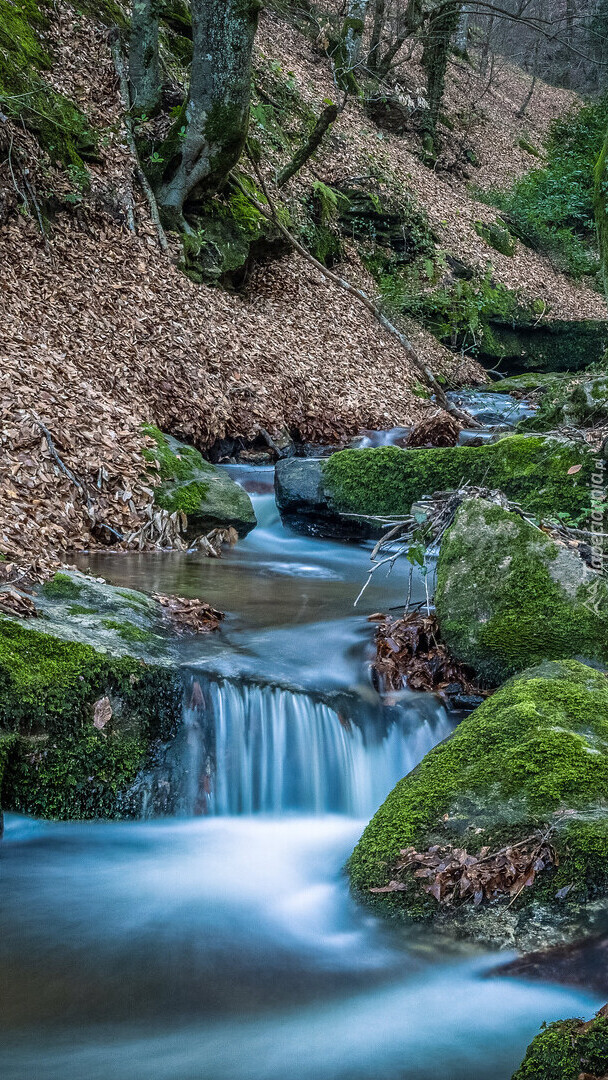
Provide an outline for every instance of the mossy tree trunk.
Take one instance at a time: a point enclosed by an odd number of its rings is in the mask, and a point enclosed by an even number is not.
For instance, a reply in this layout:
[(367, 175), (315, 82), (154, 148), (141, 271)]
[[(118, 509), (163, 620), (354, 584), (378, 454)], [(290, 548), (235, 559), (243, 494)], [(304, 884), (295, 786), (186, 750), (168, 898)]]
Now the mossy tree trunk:
[(261, 0), (192, 0), (193, 59), (189, 92), (185, 107), (169, 135), (161, 152), (165, 162), (163, 176), (157, 192), (159, 206), (168, 223), (182, 227), (184, 204), (200, 194), (220, 189), (241, 155), (248, 130), (252, 72), (252, 53)]
[(427, 88), (428, 108), (424, 120), (425, 149), (431, 153), (435, 152), (436, 127), (445, 85), (445, 78), (452, 37), (458, 28), (461, 10), (461, 4), (451, 2), (441, 5), (431, 14), (424, 38), (422, 64), (427, 76)]
[(159, 0), (133, 0), (129, 46), (129, 77), (131, 100), (134, 114), (151, 116), (159, 109), (161, 96), (161, 85), (159, 59), (159, 26), (160, 4)]
[(373, 21), (367, 63), (369, 70), (373, 73), (377, 72), (380, 58), (379, 53), (380, 46), (385, 20), (386, 0), (375, 0)]
[(335, 59), (335, 75), (337, 84), (342, 90), (354, 92), (358, 91), (357, 70), (360, 60), (362, 42), (369, 0), (348, 0), (346, 15), (341, 30), (340, 40)]

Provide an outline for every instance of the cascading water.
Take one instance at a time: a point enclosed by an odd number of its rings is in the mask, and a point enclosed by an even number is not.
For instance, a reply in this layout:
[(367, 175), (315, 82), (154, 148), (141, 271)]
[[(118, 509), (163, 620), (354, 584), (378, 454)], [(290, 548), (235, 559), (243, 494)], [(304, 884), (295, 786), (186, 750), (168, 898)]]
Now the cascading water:
[(171, 812), (190, 817), (207, 813), (223, 816), (294, 812), (314, 814), (339, 813), (362, 818), (372, 814), (400, 778), (412, 769), (429, 749), (448, 734), (451, 728), (443, 709), (430, 700), (422, 706), (420, 696), (403, 692), (388, 709), (378, 702), (366, 712), (357, 698), (334, 705), (312, 695), (278, 687), (228, 679), (216, 680), (191, 676), (186, 694), (182, 727), (162, 762), (143, 782), (142, 816)]

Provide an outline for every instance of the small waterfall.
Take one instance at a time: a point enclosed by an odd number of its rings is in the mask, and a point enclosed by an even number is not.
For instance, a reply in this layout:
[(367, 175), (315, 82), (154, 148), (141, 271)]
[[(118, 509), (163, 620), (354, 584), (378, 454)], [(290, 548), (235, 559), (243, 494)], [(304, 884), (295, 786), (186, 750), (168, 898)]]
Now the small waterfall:
[(360, 817), (371, 816), (400, 777), (409, 772), (434, 745), (449, 734), (450, 726), (442, 708), (431, 698), (404, 692), (395, 706), (362, 709), (356, 697), (348, 704), (323, 701), (309, 694), (276, 687), (226, 679), (217, 680), (192, 676), (185, 697), (183, 725), (156, 768), (139, 781), (136, 796), (143, 817), (165, 813), (189, 817), (207, 813), (224, 816), (296, 812), (313, 814), (340, 813)]

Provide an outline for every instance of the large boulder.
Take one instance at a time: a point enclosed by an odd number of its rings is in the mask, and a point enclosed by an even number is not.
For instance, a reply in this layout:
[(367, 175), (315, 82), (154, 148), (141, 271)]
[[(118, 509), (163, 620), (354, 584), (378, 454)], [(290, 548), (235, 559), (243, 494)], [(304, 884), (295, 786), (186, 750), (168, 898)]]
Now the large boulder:
[(226, 473), (205, 460), (196, 449), (183, 443), (151, 426), (146, 426), (143, 432), (154, 442), (155, 446), (144, 450), (144, 455), (159, 473), (161, 482), (154, 492), (155, 502), (159, 507), (171, 513), (179, 510), (187, 516), (187, 538), (192, 539), (215, 528), (233, 527), (241, 538), (254, 528), (257, 522), (251, 499), (242, 487), (234, 482)]
[(109, 655), (80, 642), (64, 640), (3, 617), (0, 621), (0, 768), (4, 764), (2, 808), (41, 817), (66, 819), (130, 816), (128, 792), (139, 772), (152, 759), (155, 749), (173, 734), (181, 717), (183, 691), (180, 676), (167, 664), (147, 664), (135, 657)]
[(558, 543), (516, 514), (480, 498), (464, 501), (441, 543), (437, 569), (436, 608), (442, 636), (454, 658), (473, 667), (490, 685), (496, 685), (513, 673), (544, 659), (577, 658), (599, 664), (608, 664), (608, 581), (582, 561), (577, 550)]
[(547, 437), (517, 435), (478, 447), (463, 446), (427, 449), (404, 449), (396, 447), (341, 451), (324, 460), (290, 459), (278, 462), (275, 479), (277, 502), (283, 520), (294, 528), (327, 536), (375, 536), (384, 530), (383, 524), (365, 519), (364, 515), (387, 517), (407, 515), (414, 502), (437, 491), (458, 488), (465, 483), (498, 489), (536, 515), (554, 517), (561, 511), (578, 518), (588, 505), (595, 458), (582, 443)]
[(546, 662), (512, 679), (462, 722), (452, 736), (429, 752), (417, 768), (398, 783), (366, 828), (349, 861), (348, 870), (356, 895), (382, 915), (432, 921), (440, 931), (498, 946), (528, 950), (571, 941), (596, 933), (608, 917), (608, 681), (603, 673), (574, 661)]
[(578, 1018), (557, 1021), (543, 1028), (529, 1046), (522, 1064), (513, 1076), (511, 1080), (602, 1080), (608, 1072), (608, 1006), (604, 1006), (592, 1020), (585, 1023), (582, 1019)]

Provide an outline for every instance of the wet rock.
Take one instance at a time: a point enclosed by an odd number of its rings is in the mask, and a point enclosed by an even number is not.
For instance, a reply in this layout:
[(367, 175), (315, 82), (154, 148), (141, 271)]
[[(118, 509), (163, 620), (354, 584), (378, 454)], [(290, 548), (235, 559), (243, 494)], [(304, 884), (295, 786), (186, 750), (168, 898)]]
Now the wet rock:
[[(497, 946), (531, 951), (597, 936), (608, 922), (608, 816), (604, 795), (608, 778), (608, 683), (602, 673), (575, 661), (545, 662), (513, 678), (463, 721), (452, 735), (428, 753), (417, 768), (397, 784), (365, 830), (347, 866), (357, 897), (383, 915), (431, 921), (443, 932)], [(403, 855), (411, 851), (428, 854), (427, 862), (436, 868), (416, 873)], [(467, 874), (484, 879), (479, 893), (471, 889)], [(453, 852), (458, 870), (451, 878), (445, 870)]]
[(599, 664), (608, 664), (608, 583), (579, 556), (577, 550), (559, 544), (515, 514), (479, 498), (463, 502), (441, 544), (437, 569), (436, 609), (443, 638), (455, 659), (472, 666), (492, 686), (510, 675), (544, 659), (576, 658)]
[(181, 717), (182, 692), (180, 679), (168, 664), (146, 664), (136, 657), (110, 655), (81, 642), (62, 640), (53, 634), (27, 628), (14, 620), (0, 619), (0, 774), (4, 765), (2, 808), (43, 818), (74, 819), (129, 816), (122, 799), (158, 743), (172, 736)]
[(461, 446), (426, 449), (389, 447), (373, 449), (348, 449), (334, 454), (326, 460), (294, 459), (278, 462), (275, 481), (278, 507), (285, 522), (292, 527), (318, 535), (340, 537), (374, 537), (387, 530), (383, 523), (368, 519), (374, 517), (389, 518), (407, 515), (414, 502), (435, 492), (459, 488), (465, 483), (499, 489), (535, 514), (547, 516), (563, 511), (578, 517), (589, 504), (589, 494), (595, 459), (585, 446), (571, 441), (538, 436), (517, 435), (480, 447)]
[(234, 528), (242, 538), (256, 526), (256, 518), (249, 495), (225, 473), (204, 459), (196, 449), (183, 443), (153, 427), (148, 426), (143, 430), (156, 444), (155, 449), (146, 449), (143, 454), (150, 462), (158, 465), (162, 484), (155, 489), (155, 501), (158, 506), (170, 513), (180, 511), (187, 516), (187, 539), (193, 539), (215, 528)]

